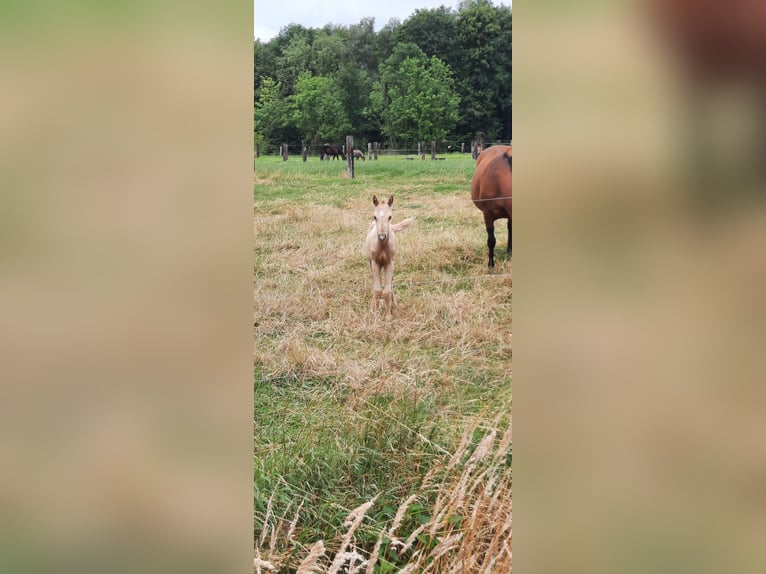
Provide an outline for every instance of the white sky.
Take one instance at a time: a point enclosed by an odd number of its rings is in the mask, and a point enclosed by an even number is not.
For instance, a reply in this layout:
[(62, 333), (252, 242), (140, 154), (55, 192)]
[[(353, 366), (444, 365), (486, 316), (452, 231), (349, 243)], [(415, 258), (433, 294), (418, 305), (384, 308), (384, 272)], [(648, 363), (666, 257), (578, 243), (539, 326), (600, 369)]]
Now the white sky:
[[(375, 17), (375, 31), (379, 31), (391, 18), (397, 18), (402, 22), (418, 9), (432, 9), (443, 5), (457, 11), (459, 0), (275, 0), (254, 0), (254, 37), (265, 42), (276, 36), (281, 28), (293, 23), (300, 24), (308, 28), (320, 28), (329, 23), (340, 25), (357, 24), (363, 17)], [(494, 0), (492, 4), (512, 7), (512, 0)]]

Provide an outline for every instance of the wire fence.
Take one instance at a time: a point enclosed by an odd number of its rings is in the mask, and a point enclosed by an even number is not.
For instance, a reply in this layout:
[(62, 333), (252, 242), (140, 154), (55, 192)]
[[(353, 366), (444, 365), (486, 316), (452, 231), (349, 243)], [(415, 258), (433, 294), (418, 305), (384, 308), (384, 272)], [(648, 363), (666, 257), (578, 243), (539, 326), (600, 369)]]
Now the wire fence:
[[(254, 153), (255, 157), (266, 156), (275, 156), (282, 157), (285, 152), (285, 145), (288, 156), (302, 156), (305, 146), (308, 157), (321, 158), (323, 145), (328, 144), (343, 149), (344, 154), (348, 153), (343, 143), (327, 142), (316, 144), (310, 142), (296, 141), (280, 142), (268, 141), (256, 144)], [(407, 156), (430, 156), (432, 150), (430, 142), (421, 142), (420, 147), (417, 142), (394, 146), (385, 143), (360, 140), (354, 142), (354, 148), (364, 153), (366, 159), (373, 159), (367, 156), (373, 153), (367, 144), (378, 144), (378, 155), (386, 157)], [(475, 140), (448, 140), (435, 143), (434, 153), (441, 155), (463, 154), (470, 155), (477, 144)], [(512, 140), (495, 139), (497, 140), (485, 140), (481, 146), (482, 150), (496, 145), (512, 145)]]

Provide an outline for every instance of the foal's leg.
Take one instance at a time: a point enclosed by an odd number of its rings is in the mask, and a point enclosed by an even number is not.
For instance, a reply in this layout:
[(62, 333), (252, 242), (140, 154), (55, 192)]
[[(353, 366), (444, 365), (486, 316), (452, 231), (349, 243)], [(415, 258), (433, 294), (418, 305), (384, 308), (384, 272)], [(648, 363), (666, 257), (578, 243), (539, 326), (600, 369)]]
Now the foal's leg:
[(488, 257), (489, 255), (488, 266), (490, 268), (494, 268), (495, 265), (494, 260), (494, 249), (496, 244), (496, 240), (494, 232), (494, 220), (489, 217), (486, 213), (484, 219), (488, 238), (487, 242), (488, 250)]
[(510, 216), (508, 219), (507, 225), (508, 233), (508, 238), (507, 253), (510, 255), (512, 252), (512, 220)]
[(373, 294), (371, 306), (371, 311), (373, 314), (377, 314), (379, 310), (379, 304), (381, 299), (382, 293), (380, 270), (380, 267), (375, 262), (371, 261), (370, 263), (373, 279)]
[(385, 285), (383, 290), (383, 294), (385, 309), (385, 319), (389, 322), (392, 318), (392, 308), (394, 305), (392, 285), (393, 269), (393, 260), (390, 260), (384, 269), (385, 275)]
[(393, 290), (393, 281), (394, 263), (392, 259), (389, 265), (387, 277), (387, 284), (390, 289), (391, 297), (391, 308), (393, 312), (397, 307)]

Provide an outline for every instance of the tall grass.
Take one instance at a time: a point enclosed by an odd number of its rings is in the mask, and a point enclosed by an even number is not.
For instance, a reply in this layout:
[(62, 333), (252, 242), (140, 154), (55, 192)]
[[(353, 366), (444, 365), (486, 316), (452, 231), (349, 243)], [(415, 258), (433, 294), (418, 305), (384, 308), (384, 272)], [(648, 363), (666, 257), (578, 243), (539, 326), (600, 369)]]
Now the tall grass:
[[(325, 540), (317, 540), (309, 547), (295, 538), (296, 526), (300, 521), (304, 499), (293, 516), (274, 517), (267, 513), (261, 527), (261, 536), (256, 545), (255, 570), (337, 573), (343, 567), (345, 572), (381, 572), (491, 573), (512, 572), (512, 488), (511, 467), (512, 445), (509, 417), (499, 426), (494, 426), (479, 434), (480, 440), (476, 441), (478, 428), (472, 427), (466, 431), (458, 448), (451, 457), (432, 466), (422, 479), (414, 493), (401, 501), (392, 518), (382, 519), (372, 513), (378, 498), (373, 497), (348, 513), (329, 551)], [(371, 541), (376, 536), (371, 550), (364, 540)]]
[[(512, 277), (510, 261), (501, 255), (493, 275), (486, 273), (486, 238), (480, 213), (468, 199), (473, 164), (468, 157), (455, 157), (436, 163), (389, 158), (357, 164), (355, 180), (347, 179), (341, 162), (256, 159), (254, 272), (255, 378), (254, 493), (256, 568), (286, 572), (350, 571), (385, 573), (409, 568), (413, 571), (501, 572), (510, 562), (510, 450)], [(371, 195), (394, 196), (394, 222), (416, 214), (418, 223), (400, 238), (393, 284), (400, 311), (390, 325), (370, 313), (371, 277), (360, 247), (372, 212)], [(500, 244), (505, 231), (500, 225), (497, 233)], [(486, 571), (487, 560), (495, 560), (495, 566)]]

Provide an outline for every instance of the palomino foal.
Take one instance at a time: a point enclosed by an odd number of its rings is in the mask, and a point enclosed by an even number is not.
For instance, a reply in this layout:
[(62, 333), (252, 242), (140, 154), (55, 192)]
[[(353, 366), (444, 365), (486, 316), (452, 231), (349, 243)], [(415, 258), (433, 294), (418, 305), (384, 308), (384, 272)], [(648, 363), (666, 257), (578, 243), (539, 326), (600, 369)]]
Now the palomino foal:
[(368, 258), (373, 278), (373, 294), (371, 310), (375, 314), (379, 312), (381, 297), (384, 302), (385, 310), (385, 319), (389, 322), (392, 318), (392, 311), (396, 306), (392, 288), (393, 268), (393, 262), (397, 247), (396, 232), (405, 231), (415, 220), (414, 216), (396, 224), (392, 224), (392, 213), (393, 195), (390, 196), (387, 202), (380, 202), (374, 194), (373, 201), (375, 208), (373, 218), (367, 233), (365, 244), (365, 253)]

